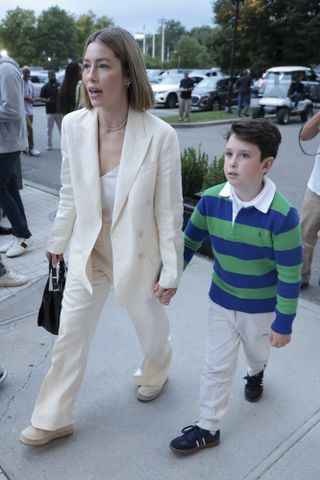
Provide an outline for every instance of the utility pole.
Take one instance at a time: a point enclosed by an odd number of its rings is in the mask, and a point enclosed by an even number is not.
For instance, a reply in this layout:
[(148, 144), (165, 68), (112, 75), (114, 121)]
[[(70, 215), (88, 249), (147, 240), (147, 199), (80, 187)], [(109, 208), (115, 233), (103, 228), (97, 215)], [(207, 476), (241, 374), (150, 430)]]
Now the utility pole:
[(143, 55), (147, 54), (146, 53), (146, 38), (145, 29), (145, 25), (143, 25)]
[(161, 62), (164, 62), (165, 56), (165, 20), (163, 17), (161, 20)]
[(151, 34), (153, 35), (152, 38), (152, 58), (155, 58), (155, 33)]

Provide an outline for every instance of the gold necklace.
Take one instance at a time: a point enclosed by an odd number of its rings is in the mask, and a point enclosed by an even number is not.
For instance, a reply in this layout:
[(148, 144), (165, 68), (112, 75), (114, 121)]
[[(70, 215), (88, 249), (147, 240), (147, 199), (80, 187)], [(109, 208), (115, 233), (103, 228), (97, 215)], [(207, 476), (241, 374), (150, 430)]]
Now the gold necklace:
[(122, 129), (126, 124), (128, 120), (128, 118), (126, 118), (126, 119), (120, 126), (116, 127), (106, 127), (107, 134), (108, 133), (118, 131)]

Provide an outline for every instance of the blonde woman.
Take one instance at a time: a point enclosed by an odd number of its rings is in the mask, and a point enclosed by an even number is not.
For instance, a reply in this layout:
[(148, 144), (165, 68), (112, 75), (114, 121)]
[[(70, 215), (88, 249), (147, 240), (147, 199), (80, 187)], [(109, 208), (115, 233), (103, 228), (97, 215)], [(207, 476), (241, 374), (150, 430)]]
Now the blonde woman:
[(59, 207), (48, 245), (47, 257), (56, 265), (70, 243), (68, 276), (64, 295), (59, 336), (53, 350), (51, 367), (44, 381), (32, 416), (31, 425), (21, 433), (20, 440), (27, 445), (40, 445), (73, 432), (75, 401), (85, 370), (90, 342), (95, 332), (99, 317), (112, 283), (118, 303), (126, 308), (134, 324), (143, 351), (143, 361), (133, 377), (137, 383), (137, 398), (142, 401), (150, 401), (159, 395), (167, 378), (171, 355), (169, 323), (163, 306), (175, 291), (182, 271), (182, 201), (179, 145), (176, 134), (172, 128), (146, 111), (153, 103), (153, 97), (140, 51), (134, 38), (124, 29), (113, 27), (96, 32), (89, 37), (85, 45), (83, 62), (84, 108), (64, 116), (62, 131), (62, 184)]

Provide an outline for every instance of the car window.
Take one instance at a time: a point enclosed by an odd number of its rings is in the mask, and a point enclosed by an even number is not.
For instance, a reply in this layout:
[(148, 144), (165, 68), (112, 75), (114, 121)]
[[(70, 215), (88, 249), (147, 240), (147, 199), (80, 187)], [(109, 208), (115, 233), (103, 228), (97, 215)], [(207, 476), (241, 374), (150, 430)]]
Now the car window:
[(180, 82), (183, 77), (183, 75), (182, 74), (178, 74), (176, 75), (168, 75), (164, 78), (158, 83), (169, 84), (176, 84), (180, 83)]

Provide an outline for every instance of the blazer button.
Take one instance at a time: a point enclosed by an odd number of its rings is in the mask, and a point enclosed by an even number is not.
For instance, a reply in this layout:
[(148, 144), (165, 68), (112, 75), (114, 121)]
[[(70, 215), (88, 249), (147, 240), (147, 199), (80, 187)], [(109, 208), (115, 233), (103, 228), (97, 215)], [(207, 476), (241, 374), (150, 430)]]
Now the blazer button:
[(141, 259), (145, 257), (145, 254), (142, 252), (141, 251), (138, 255), (138, 259), (139, 258)]
[(145, 204), (147, 205), (145, 206), (151, 206), (151, 200), (147, 200)]
[(142, 237), (144, 233), (143, 230), (141, 230), (138, 232), (138, 236), (141, 237)]

